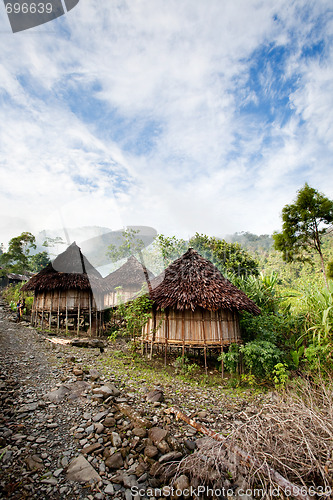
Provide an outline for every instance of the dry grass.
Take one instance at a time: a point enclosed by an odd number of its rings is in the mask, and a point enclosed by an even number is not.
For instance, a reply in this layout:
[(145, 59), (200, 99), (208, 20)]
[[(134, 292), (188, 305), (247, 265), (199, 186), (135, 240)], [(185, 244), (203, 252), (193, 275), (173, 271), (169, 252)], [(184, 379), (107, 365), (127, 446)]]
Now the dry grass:
[[(267, 493), (262, 497), (271, 498), (268, 491), (276, 484), (268, 472), (268, 467), (275, 470), (288, 481), (307, 490), (312, 486), (316, 492), (322, 488), (327, 491), (333, 489), (333, 396), (332, 385), (328, 386), (322, 380), (319, 385), (302, 380), (293, 390), (288, 392), (276, 402), (264, 405), (256, 415), (249, 417), (244, 413), (244, 423), (234, 429), (221, 443), (208, 438), (197, 452), (183, 460), (179, 467), (179, 474), (187, 474), (199, 484), (209, 484), (221, 487), (232, 476), (232, 482), (243, 487), (261, 486)], [(246, 452), (253, 460), (245, 461), (234, 452), (237, 447)]]

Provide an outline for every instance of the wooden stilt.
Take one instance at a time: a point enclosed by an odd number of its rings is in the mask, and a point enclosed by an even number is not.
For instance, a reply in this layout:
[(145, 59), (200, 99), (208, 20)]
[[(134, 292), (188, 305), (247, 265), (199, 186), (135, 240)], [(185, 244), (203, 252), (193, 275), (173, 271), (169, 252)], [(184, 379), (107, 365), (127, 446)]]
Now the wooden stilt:
[(59, 332), (60, 328), (60, 290), (59, 288), (58, 295), (58, 302), (57, 319), (57, 332)]
[(80, 293), (79, 291), (78, 302), (78, 308), (77, 325), (77, 336), (79, 336), (80, 320)]
[(207, 376), (207, 355), (206, 338), (205, 329), (204, 316), (204, 312), (202, 309), (202, 325), (203, 331), (204, 349), (204, 354), (205, 372)]
[(66, 302), (65, 306), (66, 310), (66, 317), (65, 322), (66, 320), (66, 326), (65, 328), (66, 332), (67, 335), (68, 331), (68, 309), (67, 296), (67, 292), (66, 295)]
[(165, 358), (164, 363), (166, 367), (167, 364), (167, 349), (168, 345), (169, 327), (169, 312), (170, 311), (166, 310), (166, 323), (165, 340)]
[(52, 307), (53, 297), (53, 293), (51, 293), (50, 302), (49, 318), (49, 330), (51, 330), (52, 313)]
[(91, 299), (91, 295), (90, 293), (89, 300), (89, 326), (90, 336), (92, 336), (92, 314)]
[(41, 329), (43, 329), (44, 313), (44, 309), (45, 295), (45, 291), (43, 294), (42, 309), (42, 314), (41, 325)]
[(221, 377), (223, 380), (224, 376), (224, 367), (223, 352), (224, 354), (222, 339), (221, 341)]
[(183, 309), (182, 316), (182, 356), (184, 359), (185, 355), (185, 312)]

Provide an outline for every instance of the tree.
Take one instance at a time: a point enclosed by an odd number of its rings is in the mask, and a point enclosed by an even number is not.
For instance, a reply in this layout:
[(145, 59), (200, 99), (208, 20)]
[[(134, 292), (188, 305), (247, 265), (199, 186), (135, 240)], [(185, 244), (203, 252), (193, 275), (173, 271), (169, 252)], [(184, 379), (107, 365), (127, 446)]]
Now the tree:
[(228, 272), (238, 276), (258, 275), (258, 264), (246, 250), (242, 249), (238, 243), (229, 243), (224, 240), (196, 233), (190, 240), (188, 245), (196, 250), (205, 258), (215, 264), (222, 273)]
[(8, 248), (8, 251), (3, 253), (0, 257), (0, 262), (4, 267), (6, 273), (10, 272), (22, 274), (30, 270), (30, 252), (32, 249), (36, 249), (35, 236), (29, 232), (24, 232), (19, 236), (15, 237), (10, 240)]
[(308, 261), (312, 251), (316, 251), (320, 256), (322, 272), (327, 286), (328, 286), (322, 249), (322, 236), (332, 231), (333, 217), (333, 201), (329, 199), (306, 183), (298, 192), (298, 196), (293, 204), (287, 205), (282, 209), (282, 232), (273, 234), (275, 248), (282, 252), (283, 259), (287, 262), (291, 262), (297, 260), (304, 261)]
[(38, 272), (40, 271), (48, 265), (51, 261), (50, 261), (48, 253), (44, 251), (31, 256), (30, 255), (29, 263), (29, 267), (30, 271), (34, 272)]

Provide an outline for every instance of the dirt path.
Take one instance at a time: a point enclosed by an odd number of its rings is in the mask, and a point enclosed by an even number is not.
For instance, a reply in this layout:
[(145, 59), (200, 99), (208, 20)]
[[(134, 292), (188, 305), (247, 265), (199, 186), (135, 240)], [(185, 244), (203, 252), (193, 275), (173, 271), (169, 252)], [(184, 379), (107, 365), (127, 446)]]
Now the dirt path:
[(9, 320), (10, 316), (1, 302), (0, 307), (0, 401), (1, 406), (0, 417), (0, 454), (1, 458), (0, 487), (0, 496), (16, 499), (29, 498), (49, 499), (54, 498), (85, 498), (86, 494), (78, 483), (69, 483), (62, 473), (72, 457), (76, 455), (76, 445), (70, 430), (81, 414), (82, 404), (76, 402), (56, 404), (43, 398), (61, 380), (62, 374), (55, 362), (55, 357), (51, 355), (50, 346), (46, 346), (45, 340), (32, 329), (16, 324)]

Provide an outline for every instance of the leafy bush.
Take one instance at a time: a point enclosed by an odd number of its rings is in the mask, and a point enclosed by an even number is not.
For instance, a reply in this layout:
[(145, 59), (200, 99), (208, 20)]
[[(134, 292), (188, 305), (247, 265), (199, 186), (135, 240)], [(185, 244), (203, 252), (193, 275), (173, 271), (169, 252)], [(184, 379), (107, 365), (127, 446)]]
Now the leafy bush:
[(141, 336), (143, 327), (147, 322), (151, 315), (152, 302), (147, 295), (143, 295), (129, 302), (122, 304), (118, 307), (118, 314), (124, 319), (125, 323), (125, 328), (123, 333), (128, 334), (134, 339)]
[(230, 373), (236, 373), (240, 360), (240, 347), (239, 345), (234, 343), (230, 345), (228, 351), (223, 353), (218, 357), (218, 361), (221, 361), (223, 359), (224, 369)]
[(328, 343), (326, 344), (312, 344), (307, 347), (304, 354), (307, 361), (307, 366), (310, 371), (319, 372), (333, 373), (333, 343)]
[(176, 371), (183, 374), (184, 375), (188, 375), (190, 376), (195, 374), (199, 370), (199, 366), (195, 363), (190, 363), (190, 361), (187, 356), (178, 356), (175, 361), (174, 365), (176, 369)]
[(271, 379), (273, 374), (274, 367), (283, 360), (283, 353), (277, 346), (270, 342), (266, 341), (262, 341), (254, 340), (240, 347), (240, 351), (242, 354), (245, 367), (249, 370), (249, 372), (259, 378), (264, 378)]
[(33, 293), (23, 293), (21, 290), (23, 283), (19, 283), (15, 285), (10, 285), (2, 292), (2, 296), (9, 305), (13, 311), (16, 311), (16, 305), (20, 298), (24, 297), (26, 306), (24, 314), (30, 314), (31, 312), (33, 301)]
[(287, 382), (289, 378), (289, 376), (287, 370), (287, 365), (284, 363), (278, 363), (274, 366), (273, 373), (273, 381), (276, 389), (280, 390), (285, 388)]

